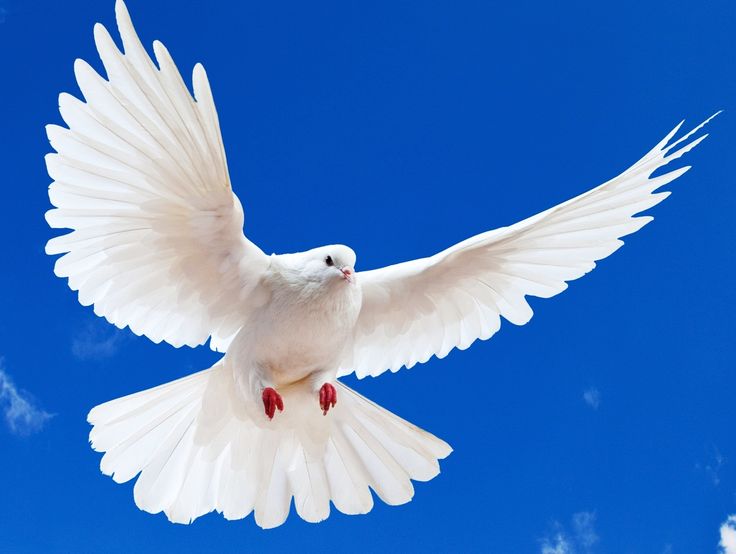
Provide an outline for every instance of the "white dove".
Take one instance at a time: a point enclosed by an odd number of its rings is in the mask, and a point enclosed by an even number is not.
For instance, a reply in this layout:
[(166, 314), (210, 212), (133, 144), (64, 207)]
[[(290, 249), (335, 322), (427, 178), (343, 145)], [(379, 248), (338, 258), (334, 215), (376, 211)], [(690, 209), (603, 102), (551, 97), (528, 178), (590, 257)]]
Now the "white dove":
[(439, 474), (439, 461), (452, 451), (446, 443), (381, 408), (336, 380), (354, 371), (359, 378), (415, 365), (491, 337), (499, 329), (502, 316), (516, 325), (526, 324), (533, 314), (524, 296), (552, 297), (623, 245), (620, 237), (635, 232), (653, 218), (633, 216), (663, 200), (669, 193), (655, 191), (687, 171), (687, 166), (650, 179), (652, 173), (684, 154), (706, 137), (689, 140), (706, 122), (670, 145), (679, 125), (637, 163), (614, 179), (571, 200), (518, 223), (472, 237), (433, 256), (370, 271), (354, 273), (356, 254), (347, 246), (331, 245), (300, 253), (268, 256), (243, 235), (244, 212), (231, 187), (215, 106), (203, 66), (194, 66), (192, 98), (164, 45), (154, 41), (155, 65), (140, 43), (123, 2), (118, 0), (115, 14), (125, 53), (119, 51), (103, 25), (94, 26), (95, 42), (107, 74), (107, 81), (80, 59), (75, 62), (76, 79), (86, 102), (61, 93), (60, 112), (69, 129), (49, 124), (48, 137), (56, 153), (47, 156), (52, 208), (46, 215), (50, 227), (74, 230), (47, 242), (47, 254), (62, 254), (54, 268), (79, 295), (79, 301), (117, 326), (175, 346), (205, 344), (225, 354), (213, 367), (170, 383), (99, 405), (89, 412), (92, 448), (105, 452), (100, 469), (119, 483), (139, 475), (133, 492), (137, 506), (152, 513), (165, 512), (171, 521), (185, 523), (214, 510), (233, 520), (254, 512), (257, 525), (273, 528), (286, 520), (293, 496), (296, 513), (309, 522), (327, 519), (331, 503), (344, 514), (367, 513), (373, 506), (371, 487), (388, 505), (407, 503), (413, 495), (412, 480), (426, 481)]

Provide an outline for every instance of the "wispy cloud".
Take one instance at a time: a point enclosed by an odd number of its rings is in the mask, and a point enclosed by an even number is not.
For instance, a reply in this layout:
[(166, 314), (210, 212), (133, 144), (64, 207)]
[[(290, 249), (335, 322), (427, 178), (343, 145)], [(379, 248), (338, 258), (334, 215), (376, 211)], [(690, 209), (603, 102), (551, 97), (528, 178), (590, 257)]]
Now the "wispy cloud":
[(736, 515), (730, 515), (720, 528), (720, 540), (721, 554), (736, 554)]
[(595, 530), (595, 512), (581, 512), (575, 513), (572, 518), (573, 529), (577, 543), (587, 552), (598, 542), (599, 538)]
[(573, 551), (571, 546), (567, 538), (563, 532), (557, 532), (554, 536), (543, 539), (541, 547), (541, 554), (571, 554)]
[(595, 530), (595, 522), (596, 516), (594, 512), (583, 511), (573, 514), (571, 521), (571, 531), (566, 528), (558, 522), (553, 523), (553, 531), (546, 537), (541, 540), (541, 554), (592, 554), (595, 546), (598, 542), (599, 538)]
[(711, 447), (709, 454), (709, 460), (704, 463), (697, 462), (695, 465), (696, 470), (703, 471), (709, 478), (713, 485), (717, 487), (720, 483), (721, 478), (720, 477), (722, 468), (726, 462), (725, 458), (721, 453), (719, 449), (715, 445)]
[(127, 335), (102, 319), (90, 321), (72, 340), (71, 350), (73, 355), (80, 360), (101, 360), (109, 358), (115, 355)]
[(12, 433), (22, 436), (26, 436), (40, 431), (53, 414), (48, 413), (36, 405), (32, 397), (26, 392), (17, 388), (5, 369), (1, 358), (0, 360), (0, 404), (7, 427)]
[(595, 387), (590, 387), (584, 391), (582, 397), (585, 403), (589, 406), (594, 410), (597, 410), (600, 404), (600, 394), (599, 390)]

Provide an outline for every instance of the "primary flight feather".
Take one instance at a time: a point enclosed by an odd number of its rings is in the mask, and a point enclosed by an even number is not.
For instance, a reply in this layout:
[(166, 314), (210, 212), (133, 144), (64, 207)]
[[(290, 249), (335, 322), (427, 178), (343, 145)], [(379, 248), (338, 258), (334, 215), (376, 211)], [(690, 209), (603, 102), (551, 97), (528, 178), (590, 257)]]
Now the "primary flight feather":
[(292, 498), (299, 516), (317, 522), (329, 516), (330, 503), (345, 514), (366, 513), (372, 506), (371, 488), (389, 505), (411, 500), (414, 480), (428, 480), (439, 474), (439, 461), (452, 451), (446, 443), (381, 408), (340, 383), (336, 378), (354, 372), (361, 377), (409, 367), (490, 337), (500, 328), (501, 318), (523, 325), (533, 316), (525, 296), (553, 297), (622, 245), (621, 237), (636, 231), (652, 219), (634, 216), (662, 201), (669, 193), (656, 191), (688, 170), (687, 166), (652, 178), (653, 173), (696, 146), (706, 135), (692, 139), (707, 121), (673, 142), (678, 126), (629, 170), (595, 189), (514, 225), (478, 235), (430, 257), (356, 274), (354, 251), (343, 245), (325, 246), (301, 253), (268, 256), (243, 235), (244, 209), (232, 189), (214, 101), (203, 66), (194, 66), (192, 97), (164, 45), (154, 41), (155, 64), (139, 41), (123, 1), (117, 0), (116, 13), (122, 52), (102, 25), (95, 25), (95, 42), (107, 76), (106, 80), (80, 59), (73, 68), (85, 102), (63, 93), (58, 102), (67, 128), (49, 124), (48, 137), (56, 152), (47, 156), (52, 208), (46, 215), (51, 227), (73, 230), (48, 241), (47, 253), (60, 255), (54, 271), (79, 293), (79, 301), (117, 326), (175, 346), (209, 344), (225, 354), (211, 369), (95, 407), (89, 414), (92, 447), (104, 453), (100, 469), (119, 483), (138, 477), (133, 494), (138, 507), (184, 524), (215, 509), (231, 520), (253, 513), (260, 527), (274, 527), (286, 520)]

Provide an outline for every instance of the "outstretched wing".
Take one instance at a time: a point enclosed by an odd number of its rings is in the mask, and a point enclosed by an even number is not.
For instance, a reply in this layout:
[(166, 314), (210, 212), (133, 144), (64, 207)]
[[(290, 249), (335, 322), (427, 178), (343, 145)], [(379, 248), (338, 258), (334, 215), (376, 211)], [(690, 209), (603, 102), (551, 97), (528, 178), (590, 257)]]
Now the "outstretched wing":
[(125, 54), (120, 52), (103, 25), (95, 25), (95, 42), (107, 74), (106, 81), (81, 59), (75, 62), (76, 78), (86, 103), (66, 94), (59, 95), (60, 112), (69, 129), (50, 124), (47, 128), (49, 140), (57, 153), (46, 156), (47, 168), (53, 181), (48, 192), (54, 208), (45, 215), (50, 226), (74, 230), (47, 242), (47, 254), (65, 254), (56, 261), (55, 274), (66, 278), (83, 305), (94, 305), (95, 312), (120, 328), (128, 326), (134, 333), (177, 346), (202, 344), (212, 335), (212, 347), (221, 347), (237, 331), (270, 258), (243, 236), (243, 210), (231, 187), (215, 106), (205, 71), (199, 63), (193, 70), (193, 99), (166, 48), (159, 42), (153, 43), (158, 69), (139, 41), (123, 1), (116, 2), (116, 16)]
[(357, 274), (363, 290), (363, 304), (354, 332), (353, 343), (341, 365), (340, 376), (354, 371), (358, 377), (372, 376), (425, 362), (433, 355), (442, 358), (454, 348), (466, 349), (477, 339), (487, 339), (500, 329), (501, 316), (517, 325), (527, 324), (533, 313), (524, 296), (551, 297), (567, 289), (567, 282), (579, 278), (593, 269), (596, 261), (608, 256), (624, 244), (619, 238), (637, 231), (654, 218), (633, 216), (663, 201), (670, 193), (654, 191), (685, 173), (690, 167), (684, 167), (650, 179), (653, 172), (686, 153), (704, 139), (688, 140), (710, 119), (669, 146), (681, 123), (641, 160), (616, 178), (577, 197), (518, 223), (472, 237), (433, 256)]

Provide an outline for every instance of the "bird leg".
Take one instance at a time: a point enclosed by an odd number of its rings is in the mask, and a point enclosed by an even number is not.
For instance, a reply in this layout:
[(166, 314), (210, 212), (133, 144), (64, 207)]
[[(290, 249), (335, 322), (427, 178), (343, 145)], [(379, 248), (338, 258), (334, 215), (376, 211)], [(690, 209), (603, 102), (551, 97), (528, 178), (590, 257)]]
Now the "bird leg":
[(319, 397), (320, 407), (323, 411), (323, 415), (326, 415), (330, 408), (335, 406), (337, 401), (337, 394), (336, 390), (333, 385), (329, 383), (324, 383), (320, 389), (319, 393)]
[(282, 412), (284, 407), (282, 398), (276, 390), (270, 387), (263, 388), (262, 397), (262, 401), (263, 399), (265, 413), (270, 420), (274, 417), (276, 409)]

